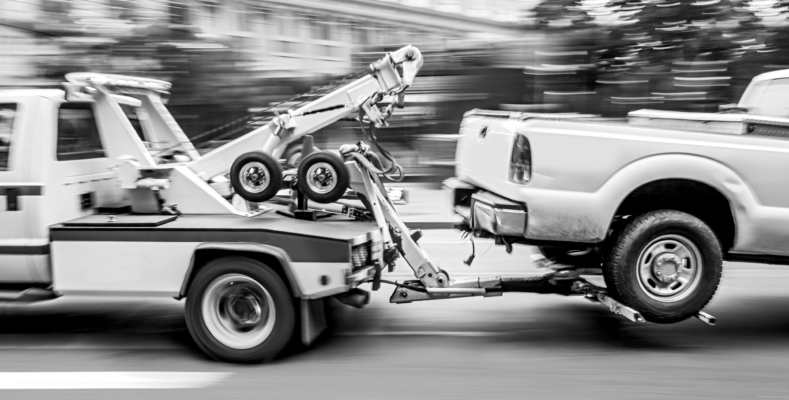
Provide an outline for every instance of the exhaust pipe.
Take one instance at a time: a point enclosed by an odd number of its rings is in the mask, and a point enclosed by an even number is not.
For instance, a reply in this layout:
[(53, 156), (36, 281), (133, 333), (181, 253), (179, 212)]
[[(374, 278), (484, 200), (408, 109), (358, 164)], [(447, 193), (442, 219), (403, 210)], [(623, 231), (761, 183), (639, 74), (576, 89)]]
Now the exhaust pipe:
[(363, 309), (369, 303), (370, 297), (370, 293), (366, 291), (356, 288), (354, 288), (347, 292), (339, 294), (334, 296), (337, 300), (344, 304), (360, 309)]

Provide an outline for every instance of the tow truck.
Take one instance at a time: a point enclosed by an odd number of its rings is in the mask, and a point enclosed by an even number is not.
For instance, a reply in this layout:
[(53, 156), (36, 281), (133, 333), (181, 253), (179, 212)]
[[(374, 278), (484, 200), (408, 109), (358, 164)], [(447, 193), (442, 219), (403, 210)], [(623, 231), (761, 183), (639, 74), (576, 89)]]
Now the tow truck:
[[(451, 279), (417, 243), (423, 232), (408, 229), (394, 207), (404, 193), (387, 189), (383, 181), (403, 174), (393, 157), (375, 141), (374, 130), (385, 125), (395, 108), (404, 106), (404, 95), (422, 64), (422, 55), (415, 46), (407, 46), (371, 64), (367, 70), (290, 101), (296, 105), (285, 112), (261, 113), (262, 126), (210, 153), (200, 154), (164, 106), (171, 84), (160, 80), (94, 73), (68, 73), (62, 90), (12, 90), (0, 92), (0, 197), (0, 302), (36, 302), (66, 296), (135, 296), (186, 299), (185, 316), (190, 335), (208, 356), (230, 362), (259, 362), (271, 360), (291, 342), (311, 343), (325, 327), (323, 300), (332, 297), (360, 309), (369, 302), (369, 293), (358, 286), (369, 282), (376, 291), (383, 282), (396, 286), (390, 300), (394, 303), (476, 296), (499, 296), (506, 292), (552, 293), (585, 296), (634, 321), (644, 321), (638, 313), (608, 297), (604, 290), (570, 271), (559, 271), (540, 277)], [(338, 153), (309, 149), (310, 134), (341, 118), (356, 118), (376, 151), (364, 142), (343, 146)], [(304, 138), (306, 155), (296, 170), (283, 171), (277, 160), (289, 143)], [(416, 279), (399, 282), (381, 279), (401, 256), (413, 271)], [(344, 202), (350, 194), (363, 204)]]

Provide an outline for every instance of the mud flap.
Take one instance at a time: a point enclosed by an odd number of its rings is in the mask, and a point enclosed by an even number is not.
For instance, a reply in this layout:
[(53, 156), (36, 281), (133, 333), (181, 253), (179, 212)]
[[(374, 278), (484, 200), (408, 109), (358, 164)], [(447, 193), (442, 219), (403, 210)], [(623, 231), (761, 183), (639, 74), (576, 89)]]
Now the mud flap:
[(314, 342), (327, 327), (324, 298), (319, 299), (301, 299), (301, 334), (302, 344), (307, 346)]

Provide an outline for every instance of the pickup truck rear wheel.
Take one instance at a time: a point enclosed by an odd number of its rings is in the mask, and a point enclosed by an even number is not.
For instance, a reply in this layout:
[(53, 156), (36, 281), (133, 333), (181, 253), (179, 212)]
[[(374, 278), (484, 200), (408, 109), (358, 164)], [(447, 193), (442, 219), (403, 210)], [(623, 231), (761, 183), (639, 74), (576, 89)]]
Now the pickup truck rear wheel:
[(606, 261), (603, 273), (609, 293), (615, 298), (640, 312), (647, 321), (658, 323), (675, 323), (691, 317), (704, 308), (716, 292), (722, 275), (722, 255), (719, 241), (711, 229), (699, 219), (686, 213), (672, 210), (661, 210), (647, 213), (637, 217), (620, 232)]
[(275, 196), (281, 187), (283, 176), (282, 168), (275, 159), (266, 153), (256, 151), (244, 154), (238, 157), (231, 166), (230, 175), (231, 185), (239, 196), (248, 201), (255, 202), (263, 202), (269, 200)]
[(216, 359), (233, 362), (262, 362), (271, 360), (287, 346), (293, 334), (295, 323), (295, 312), (288, 288), (276, 272), (269, 267), (255, 260), (243, 257), (227, 257), (212, 260), (197, 273), (188, 291), (186, 302), (186, 322), (191, 335), (199, 347), (208, 355)]

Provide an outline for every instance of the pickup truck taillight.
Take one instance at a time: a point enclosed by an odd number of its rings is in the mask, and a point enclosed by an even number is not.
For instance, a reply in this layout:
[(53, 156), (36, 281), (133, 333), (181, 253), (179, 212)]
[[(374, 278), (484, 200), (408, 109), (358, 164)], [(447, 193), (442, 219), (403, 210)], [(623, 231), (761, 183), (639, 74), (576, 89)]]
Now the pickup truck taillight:
[(529, 141), (524, 135), (516, 134), (515, 142), (513, 148), (510, 162), (509, 175), (509, 180), (515, 183), (522, 184), (526, 183), (530, 180), (531, 172), (531, 154)]

